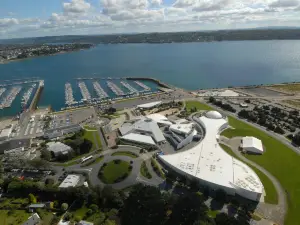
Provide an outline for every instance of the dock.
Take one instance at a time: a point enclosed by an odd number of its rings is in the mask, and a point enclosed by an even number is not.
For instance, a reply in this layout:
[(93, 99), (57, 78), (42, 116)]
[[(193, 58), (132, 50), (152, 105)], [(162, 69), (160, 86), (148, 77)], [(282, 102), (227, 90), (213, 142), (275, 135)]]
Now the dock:
[(91, 96), (87, 88), (86, 84), (82, 81), (81, 80), (78, 84), (79, 87), (83, 98), (82, 100), (85, 101), (91, 100)]
[(110, 97), (108, 95), (103, 89), (97, 81), (94, 81), (93, 84), (95, 90), (99, 98), (106, 98)]
[(12, 104), (16, 97), (20, 92), (22, 89), (22, 87), (20, 86), (14, 86), (16, 87), (12, 87), (12, 88), (7, 96), (5, 97), (4, 98), (1, 104), (0, 105), (0, 109), (8, 108), (11, 107)]
[(26, 107), (29, 100), (35, 87), (36, 87), (36, 84), (33, 84), (24, 94), (22, 98), (21, 103), (22, 107)]
[(0, 98), (6, 90), (6, 88), (0, 88)]
[(117, 85), (110, 81), (107, 81), (107, 84), (110, 89), (118, 96), (121, 96), (126, 94), (117, 86)]
[(144, 91), (150, 91), (151, 89), (151, 88), (144, 84), (138, 81), (134, 81), (135, 83), (144, 89)]
[(70, 83), (66, 83), (65, 86), (65, 104), (68, 105), (72, 105), (77, 103), (74, 98), (73, 93), (72, 87)]
[(139, 91), (131, 86), (130, 84), (124, 81), (119, 82), (126, 88), (131, 92), (129, 93), (138, 93)]
[(39, 83), (39, 85), (34, 97), (29, 107), (29, 110), (32, 111), (36, 109), (37, 107), (38, 102), (40, 98), (42, 92), (44, 88), (44, 80), (40, 80)]

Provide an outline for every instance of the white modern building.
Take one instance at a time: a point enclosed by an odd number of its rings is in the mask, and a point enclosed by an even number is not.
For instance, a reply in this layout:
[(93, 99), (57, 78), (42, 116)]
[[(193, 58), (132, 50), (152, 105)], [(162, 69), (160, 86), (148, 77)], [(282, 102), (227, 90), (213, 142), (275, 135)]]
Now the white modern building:
[(161, 104), (163, 102), (161, 101), (155, 101), (157, 102), (152, 102), (144, 104), (138, 105), (137, 104), (137, 108), (144, 109), (150, 109), (155, 107)]
[(71, 153), (72, 149), (71, 147), (60, 142), (50, 142), (48, 143), (47, 144), (47, 150), (50, 151), (53, 157), (58, 157), (60, 155), (67, 155), (70, 151)]
[(151, 136), (143, 135), (134, 133), (130, 133), (121, 137), (120, 138), (126, 141), (138, 143), (136, 144), (145, 144), (151, 146), (156, 146), (156, 144), (152, 138)]
[(75, 186), (77, 186), (80, 180), (80, 176), (78, 175), (68, 175), (65, 179), (59, 186), (59, 188), (77, 187)]
[(236, 194), (255, 201), (259, 201), (264, 190), (264, 188), (259, 178), (253, 170), (245, 164), (226, 153), (221, 147), (217, 141), (217, 138), (222, 131), (228, 127), (228, 121), (218, 111), (210, 111), (196, 120), (205, 130), (205, 135), (203, 139), (200, 143), (189, 150), (173, 154), (159, 156), (162, 162), (170, 168), (182, 175), (186, 176), (187, 178), (194, 179), (196, 178), (201, 184), (209, 187), (214, 190), (221, 189), (232, 195)]
[(247, 136), (242, 139), (241, 147), (243, 150), (243, 151), (256, 154), (263, 154), (264, 150), (263, 151), (263, 146), (261, 140), (258, 139), (254, 137), (249, 137)]
[(169, 126), (173, 124), (171, 121), (169, 121), (167, 117), (161, 114), (157, 113), (153, 114), (152, 114), (145, 116), (150, 119), (151, 119), (159, 125), (162, 125)]

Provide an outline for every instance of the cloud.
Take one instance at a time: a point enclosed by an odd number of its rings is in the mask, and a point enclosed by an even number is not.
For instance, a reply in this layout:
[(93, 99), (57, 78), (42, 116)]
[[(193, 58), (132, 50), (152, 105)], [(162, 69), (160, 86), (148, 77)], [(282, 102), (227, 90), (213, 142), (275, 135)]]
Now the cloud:
[(15, 18), (2, 18), (4, 19), (0, 19), (0, 27), (8, 27), (19, 24), (19, 20)]
[(71, 0), (71, 2), (65, 3), (63, 3), (63, 8), (64, 12), (68, 14), (69, 13), (75, 13), (73, 14), (80, 13), (84, 13), (88, 11), (91, 7), (91, 4), (87, 2), (84, 1), (86, 0)]
[(151, 0), (150, 2), (152, 6), (161, 6), (163, 4), (163, 0)]
[(293, 7), (297, 7), (299, 5), (299, 1), (297, 0), (277, 0), (275, 1), (270, 4), (269, 3), (269, 7), (274, 8), (282, 8)]
[(176, 1), (173, 5), (173, 7), (184, 8), (189, 7), (195, 4), (195, 1), (193, 0), (176, 0)]
[(206, 11), (213, 11), (220, 10), (224, 8), (230, 4), (231, 2), (231, 0), (211, 0), (209, 1), (202, 1), (198, 3), (193, 7), (193, 11), (199, 12)]

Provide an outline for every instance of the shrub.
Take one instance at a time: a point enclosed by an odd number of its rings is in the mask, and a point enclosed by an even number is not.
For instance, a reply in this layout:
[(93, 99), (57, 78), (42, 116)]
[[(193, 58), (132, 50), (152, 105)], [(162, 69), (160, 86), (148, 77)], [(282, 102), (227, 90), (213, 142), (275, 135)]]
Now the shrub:
[(67, 221), (68, 221), (72, 218), (72, 214), (69, 212), (67, 212), (64, 216), (64, 220)]
[(68, 208), (68, 204), (66, 203), (62, 203), (61, 208), (62, 211), (66, 211)]
[(92, 204), (91, 203), (90, 208), (93, 212), (94, 213), (98, 211), (99, 207), (95, 204)]
[(74, 220), (77, 222), (81, 221), (83, 219), (79, 216), (75, 216)]
[(86, 211), (87, 216), (89, 216), (93, 214), (93, 211), (90, 209), (88, 209), (87, 213)]

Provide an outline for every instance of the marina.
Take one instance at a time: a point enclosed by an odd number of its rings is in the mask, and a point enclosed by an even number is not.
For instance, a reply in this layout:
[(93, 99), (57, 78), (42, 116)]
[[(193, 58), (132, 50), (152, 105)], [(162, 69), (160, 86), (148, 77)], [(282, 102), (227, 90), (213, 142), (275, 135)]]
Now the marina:
[(131, 86), (131, 85), (124, 81), (119, 82), (126, 88), (130, 91), (131, 94), (136, 93), (140, 92), (139, 91)]
[(117, 85), (110, 81), (107, 81), (107, 85), (117, 96), (121, 96), (126, 94), (117, 86)]
[(31, 96), (33, 91), (36, 86), (36, 84), (33, 84), (24, 94), (22, 98), (21, 103), (22, 107), (26, 107)]
[(144, 91), (150, 91), (151, 89), (151, 88), (144, 84), (139, 81), (134, 81), (135, 83), (144, 89)]
[(65, 86), (65, 101), (66, 105), (72, 105), (77, 103), (74, 98), (73, 96), (73, 92), (72, 87), (70, 83), (66, 83)]
[(22, 87), (20, 86), (16, 86), (12, 88), (7, 96), (5, 97), (4, 98), (1, 104), (0, 105), (0, 109), (7, 108), (11, 107), (12, 103), (15, 99), (18, 94), (19, 94), (22, 89)]
[(86, 84), (82, 81), (81, 80), (78, 84), (79, 87), (83, 98), (82, 97), (82, 101), (87, 101), (91, 100), (91, 96), (87, 88)]
[(0, 88), (0, 98), (6, 90), (6, 88)]
[(100, 85), (97, 81), (94, 81), (93, 84), (93, 86), (99, 98), (108, 98), (109, 96)]

